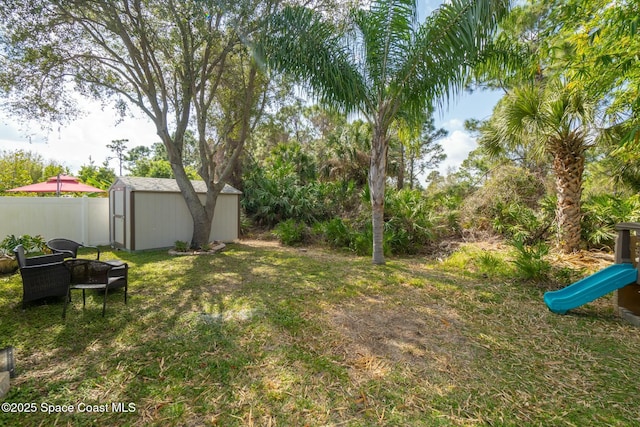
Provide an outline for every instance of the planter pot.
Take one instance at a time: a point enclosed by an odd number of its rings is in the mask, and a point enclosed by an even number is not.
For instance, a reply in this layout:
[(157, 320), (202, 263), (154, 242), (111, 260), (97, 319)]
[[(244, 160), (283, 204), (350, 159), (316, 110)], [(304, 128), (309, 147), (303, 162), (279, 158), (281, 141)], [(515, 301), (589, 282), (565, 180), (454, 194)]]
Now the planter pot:
[(0, 273), (4, 274), (13, 272), (14, 271), (18, 268), (18, 264), (16, 260), (12, 257), (8, 256), (1, 256), (0, 259)]

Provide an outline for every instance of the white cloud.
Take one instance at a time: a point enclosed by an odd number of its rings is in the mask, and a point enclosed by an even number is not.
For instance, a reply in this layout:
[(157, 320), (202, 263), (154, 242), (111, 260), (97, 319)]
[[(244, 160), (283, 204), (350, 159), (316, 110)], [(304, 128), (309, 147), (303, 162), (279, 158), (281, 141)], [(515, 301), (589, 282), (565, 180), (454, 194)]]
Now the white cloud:
[(451, 133), (455, 131), (460, 131), (464, 129), (464, 121), (458, 118), (453, 118), (443, 123), (441, 126), (446, 129)]
[(439, 168), (440, 173), (444, 175), (451, 169), (457, 169), (460, 165), (467, 157), (470, 151), (474, 150), (477, 146), (476, 139), (464, 131), (460, 130), (452, 130), (447, 137), (442, 139), (439, 141), (448, 157), (442, 163)]
[[(134, 118), (128, 118), (118, 124), (115, 114), (110, 111), (103, 111), (98, 107), (94, 107), (89, 114), (66, 125), (57, 127), (48, 132), (42, 130), (38, 124), (26, 124), (15, 118), (5, 118), (0, 124), (0, 150), (22, 150), (35, 152), (41, 155), (45, 160), (53, 160), (69, 167), (72, 173), (77, 173), (81, 166), (89, 163), (89, 156), (97, 165), (101, 165), (106, 158), (114, 155), (106, 146), (113, 140), (122, 139), (129, 139), (127, 146), (131, 148), (138, 145), (144, 145), (148, 146), (159, 141), (154, 126), (151, 121), (140, 117)], [(112, 160), (109, 165), (117, 172), (116, 160)]]

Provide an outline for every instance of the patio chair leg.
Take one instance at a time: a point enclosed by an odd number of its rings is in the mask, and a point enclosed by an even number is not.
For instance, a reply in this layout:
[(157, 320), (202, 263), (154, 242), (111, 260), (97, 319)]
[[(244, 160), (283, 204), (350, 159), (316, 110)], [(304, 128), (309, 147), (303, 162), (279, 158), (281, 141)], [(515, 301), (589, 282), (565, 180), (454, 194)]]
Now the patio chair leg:
[(85, 289), (82, 289), (83, 297), (83, 310), (85, 307), (86, 302), (85, 295)]
[(103, 308), (102, 317), (106, 316), (105, 315), (106, 307), (106, 303), (108, 291), (108, 287), (105, 287), (104, 297), (103, 302)]

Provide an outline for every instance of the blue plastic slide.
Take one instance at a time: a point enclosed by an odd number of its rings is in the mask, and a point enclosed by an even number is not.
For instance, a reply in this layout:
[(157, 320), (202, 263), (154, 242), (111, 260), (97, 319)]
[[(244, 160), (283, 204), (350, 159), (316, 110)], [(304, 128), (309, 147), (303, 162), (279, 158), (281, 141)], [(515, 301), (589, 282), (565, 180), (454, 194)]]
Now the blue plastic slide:
[(587, 303), (625, 286), (636, 282), (638, 275), (638, 270), (631, 264), (625, 263), (623, 264), (614, 264), (596, 273), (560, 290), (548, 292), (544, 293), (544, 301), (552, 312), (559, 314), (565, 314), (567, 311)]

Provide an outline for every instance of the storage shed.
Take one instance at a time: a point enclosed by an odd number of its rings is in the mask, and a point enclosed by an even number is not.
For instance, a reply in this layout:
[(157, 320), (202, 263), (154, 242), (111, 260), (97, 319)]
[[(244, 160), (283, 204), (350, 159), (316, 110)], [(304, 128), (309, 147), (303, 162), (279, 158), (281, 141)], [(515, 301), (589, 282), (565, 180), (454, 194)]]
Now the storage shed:
[[(177, 240), (190, 242), (193, 231), (193, 220), (175, 179), (131, 177), (119, 177), (109, 189), (110, 241), (113, 247), (132, 251), (172, 247)], [(240, 191), (226, 184), (217, 200), (211, 232), (210, 240), (229, 242), (238, 238), (240, 223)], [(202, 202), (205, 202), (206, 186), (204, 181), (191, 181)]]

